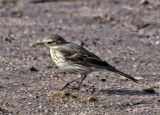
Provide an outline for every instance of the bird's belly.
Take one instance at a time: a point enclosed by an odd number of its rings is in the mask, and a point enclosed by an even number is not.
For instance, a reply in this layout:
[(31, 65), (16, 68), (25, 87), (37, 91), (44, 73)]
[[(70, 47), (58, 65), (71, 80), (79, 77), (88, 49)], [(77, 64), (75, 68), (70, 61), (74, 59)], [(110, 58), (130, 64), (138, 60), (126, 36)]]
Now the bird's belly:
[(54, 50), (50, 50), (51, 56), (54, 62), (59, 68), (68, 72), (74, 73), (87, 74), (91, 72), (90, 68), (85, 66), (73, 63), (70, 61), (66, 61), (66, 58), (59, 52), (55, 50), (53, 51)]
[(81, 65), (69, 63), (65, 63), (64, 65), (60, 67), (62, 69), (68, 72), (74, 73), (87, 74), (91, 72), (89, 68), (87, 67), (85, 67)]

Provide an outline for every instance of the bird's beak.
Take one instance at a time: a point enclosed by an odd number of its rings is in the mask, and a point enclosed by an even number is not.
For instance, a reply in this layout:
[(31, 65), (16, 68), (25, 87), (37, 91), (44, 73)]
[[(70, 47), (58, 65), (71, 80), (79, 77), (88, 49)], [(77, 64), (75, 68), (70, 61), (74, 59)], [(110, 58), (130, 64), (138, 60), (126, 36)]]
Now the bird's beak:
[(44, 41), (40, 41), (34, 44), (35, 45), (44, 45), (46, 42), (43, 40)]
[(43, 45), (45, 43), (42, 42), (38, 42), (40, 43), (36, 43), (35, 45)]
[(44, 45), (48, 42), (46, 38), (42, 39), (44, 40), (37, 41), (34, 45), (35, 46), (40, 45)]

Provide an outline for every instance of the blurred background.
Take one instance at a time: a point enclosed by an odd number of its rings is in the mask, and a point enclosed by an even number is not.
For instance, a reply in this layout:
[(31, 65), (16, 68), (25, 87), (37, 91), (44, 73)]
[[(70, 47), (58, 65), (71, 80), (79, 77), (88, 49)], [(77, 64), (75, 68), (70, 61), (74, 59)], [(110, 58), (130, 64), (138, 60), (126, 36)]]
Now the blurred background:
[[(160, 0), (0, 0), (0, 85), (0, 114), (26, 114), (35, 115), (40, 114), (53, 115), (51, 114), (64, 115), (68, 114), (72, 115), (117, 114), (159, 114), (160, 100), (159, 101), (160, 71), (160, 4)], [(74, 79), (76, 75), (69, 74), (65, 72), (60, 72), (51, 59), (48, 48), (44, 46), (37, 46), (36, 43), (41, 41), (46, 36), (51, 34), (58, 34), (65, 38), (68, 41), (75, 43), (84, 47), (120, 70), (127, 73), (140, 80), (140, 84), (136, 84), (123, 78), (108, 72), (98, 72), (90, 74), (84, 83), (84, 85), (81, 91), (71, 91), (72, 96), (66, 97), (65, 92), (56, 92), (67, 82)], [(156, 93), (150, 94), (142, 92), (142, 89), (147, 88), (146, 85), (155, 88)], [(98, 101), (94, 102), (88, 102), (87, 98), (91, 96), (96, 97)]]

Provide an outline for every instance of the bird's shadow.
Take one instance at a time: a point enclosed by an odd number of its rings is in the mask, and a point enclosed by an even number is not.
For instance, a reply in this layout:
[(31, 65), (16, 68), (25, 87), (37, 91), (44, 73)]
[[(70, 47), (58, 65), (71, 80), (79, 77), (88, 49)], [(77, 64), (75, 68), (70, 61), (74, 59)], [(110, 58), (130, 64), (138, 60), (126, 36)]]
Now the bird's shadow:
[(160, 94), (159, 92), (146, 92), (142, 90), (135, 90), (121, 89), (123, 90), (115, 89), (108, 89), (106, 90), (100, 90), (101, 93), (104, 93), (110, 95), (114, 95), (112, 94), (117, 95), (138, 95), (136, 96), (140, 95), (138, 96), (146, 95), (155, 96), (159, 96)]

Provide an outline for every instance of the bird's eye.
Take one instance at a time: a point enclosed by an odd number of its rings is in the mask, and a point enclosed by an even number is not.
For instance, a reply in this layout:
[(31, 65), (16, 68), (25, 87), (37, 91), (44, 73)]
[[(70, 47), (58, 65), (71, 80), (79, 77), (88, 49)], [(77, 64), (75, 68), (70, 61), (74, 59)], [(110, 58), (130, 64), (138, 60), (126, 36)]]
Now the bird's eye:
[(52, 42), (47, 42), (48, 44), (52, 44)]

